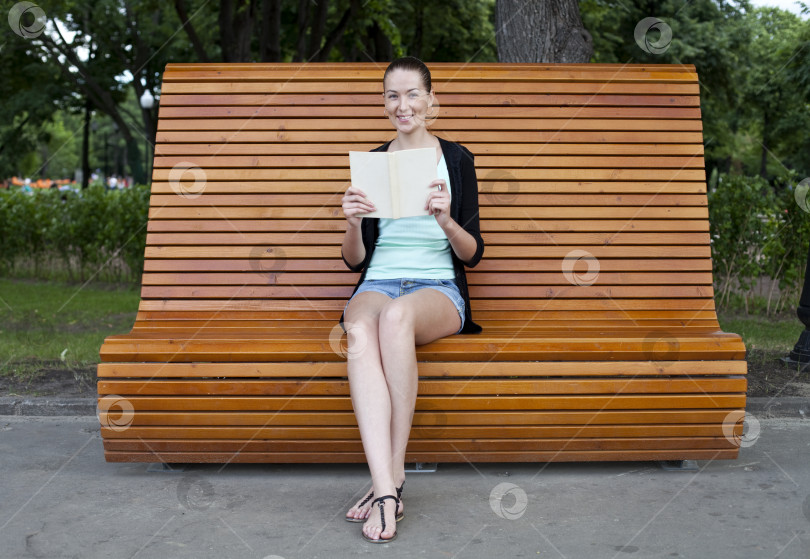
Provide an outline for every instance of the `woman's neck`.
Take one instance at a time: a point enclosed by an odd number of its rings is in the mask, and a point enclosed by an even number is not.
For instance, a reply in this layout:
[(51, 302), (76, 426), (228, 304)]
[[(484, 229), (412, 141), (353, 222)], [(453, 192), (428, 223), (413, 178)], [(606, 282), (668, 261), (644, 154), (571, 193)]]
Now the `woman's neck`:
[(424, 128), (409, 134), (398, 133), (396, 140), (393, 142), (396, 149), (401, 150), (415, 149), (429, 147), (437, 147), (439, 143), (437, 138), (430, 133)]

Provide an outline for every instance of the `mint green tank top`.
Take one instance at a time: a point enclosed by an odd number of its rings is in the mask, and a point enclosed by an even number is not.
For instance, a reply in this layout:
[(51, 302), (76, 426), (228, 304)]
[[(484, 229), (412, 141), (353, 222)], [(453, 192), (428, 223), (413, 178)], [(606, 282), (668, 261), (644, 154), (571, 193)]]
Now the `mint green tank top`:
[[(365, 279), (424, 278), (437, 279), (455, 279), (450, 242), (432, 214), (395, 219), (379, 218), (379, 233), (366, 274)], [(445, 180), (448, 191), (452, 197), (449, 174), (443, 154), (437, 166), (437, 177)]]

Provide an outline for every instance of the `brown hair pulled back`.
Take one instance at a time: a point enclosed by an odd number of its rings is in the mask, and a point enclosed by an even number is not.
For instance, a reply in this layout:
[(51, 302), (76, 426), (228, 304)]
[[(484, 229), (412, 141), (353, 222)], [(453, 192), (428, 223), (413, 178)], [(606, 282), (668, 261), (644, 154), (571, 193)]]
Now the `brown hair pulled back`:
[(396, 59), (390, 63), (385, 71), (383, 79), (384, 83), (390, 72), (399, 69), (411, 71), (416, 71), (420, 76), (422, 84), (427, 92), (432, 91), (431, 75), (429, 70), (423, 62), (417, 58), (411, 56), (407, 56)]

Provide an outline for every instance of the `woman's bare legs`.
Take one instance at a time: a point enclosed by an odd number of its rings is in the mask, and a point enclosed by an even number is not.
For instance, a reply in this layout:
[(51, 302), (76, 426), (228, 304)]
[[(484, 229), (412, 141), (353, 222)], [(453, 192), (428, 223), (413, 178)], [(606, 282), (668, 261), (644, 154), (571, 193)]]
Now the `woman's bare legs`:
[[(351, 396), (372, 478), (374, 497), (397, 493), (395, 489), (404, 479), (404, 457), (413, 417), (418, 381), (415, 347), (454, 333), (460, 328), (460, 318), (455, 307), (448, 297), (437, 290), (425, 288), (393, 300), (381, 293), (365, 292), (356, 296), (347, 307), (344, 318), (348, 335), (348, 370)], [(347, 515), (357, 518), (369, 517), (363, 528), (364, 533), (374, 539), (391, 537), (394, 531), (395, 502), (387, 499), (384, 503), (387, 522), (386, 531), (381, 535), (379, 508), (370, 509), (370, 501), (362, 507), (354, 506)], [(386, 341), (381, 352), (380, 339)]]

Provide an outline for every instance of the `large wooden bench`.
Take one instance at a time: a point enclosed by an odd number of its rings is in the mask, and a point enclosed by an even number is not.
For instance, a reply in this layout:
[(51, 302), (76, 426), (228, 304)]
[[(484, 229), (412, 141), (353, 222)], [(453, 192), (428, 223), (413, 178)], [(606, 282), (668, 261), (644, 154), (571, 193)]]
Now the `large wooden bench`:
[[(746, 387), (745, 348), (739, 336), (720, 331), (714, 303), (698, 77), (692, 65), (559, 65), (431, 64), (440, 110), (432, 128), (439, 136), (462, 143), (474, 153), (479, 183), (480, 225), (486, 248), (480, 264), (467, 271), (473, 319), (484, 328), (480, 334), (455, 335), (418, 347), (419, 393), (406, 462), (731, 459), (737, 457)], [(106, 337), (98, 370), (99, 412), (106, 460), (158, 462), (363, 462), (364, 456), (352, 408), (346, 374), (346, 337), (337, 322), (360, 274), (348, 271), (340, 253), (345, 226), (340, 200), (349, 183), (348, 150), (368, 150), (395, 136), (382, 110), (382, 64), (169, 64), (163, 79), (140, 307), (131, 333)]]

